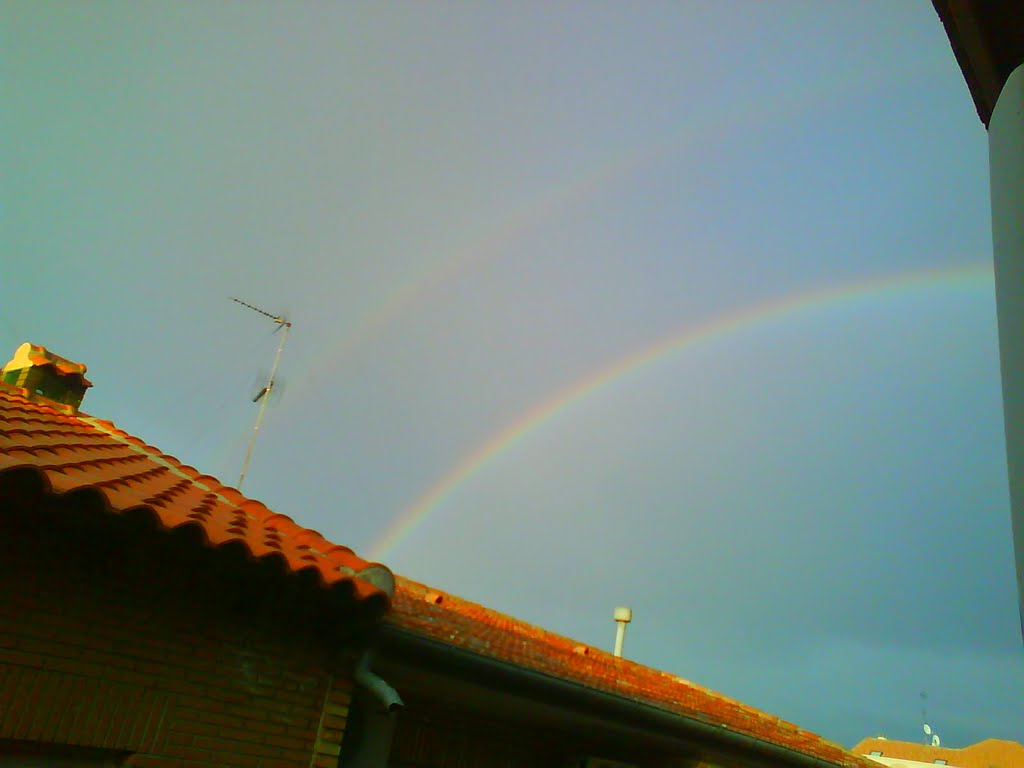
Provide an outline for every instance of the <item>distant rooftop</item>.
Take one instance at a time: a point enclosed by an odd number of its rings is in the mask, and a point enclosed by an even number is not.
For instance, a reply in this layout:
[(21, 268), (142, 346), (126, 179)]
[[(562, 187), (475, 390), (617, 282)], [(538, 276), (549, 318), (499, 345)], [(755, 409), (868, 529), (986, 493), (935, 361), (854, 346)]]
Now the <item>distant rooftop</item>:
[(994, 739), (988, 739), (963, 748), (935, 747), (917, 743), (875, 737), (865, 739), (852, 748), (853, 752), (873, 758), (881, 757), (887, 759), (878, 761), (893, 766), (898, 765), (899, 759), (914, 763), (926, 763), (950, 766), (954, 768), (1024, 768), (1024, 745), (1013, 741)]

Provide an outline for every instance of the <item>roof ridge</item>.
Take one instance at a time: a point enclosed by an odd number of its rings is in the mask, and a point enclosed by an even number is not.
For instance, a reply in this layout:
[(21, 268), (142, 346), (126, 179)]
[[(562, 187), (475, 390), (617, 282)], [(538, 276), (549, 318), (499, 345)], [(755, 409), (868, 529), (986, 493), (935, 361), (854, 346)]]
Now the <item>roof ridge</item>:
[[(227, 485), (214, 476), (201, 473), (194, 467), (185, 463), (119, 428), (112, 421), (78, 413), (75, 417), (168, 470), (176, 476), (190, 482), (199, 489), (213, 495), (219, 501), (245, 515), (248, 519), (264, 523), (271, 518), (275, 518), (275, 528), (286, 522), (292, 524), (308, 537), (310, 533), (321, 541), (323, 546), (312, 546), (306, 541), (306, 546), (312, 553), (327, 556), (331, 551), (341, 547), (354, 554), (350, 548), (332, 543), (318, 531), (301, 525), (292, 517), (284, 513), (275, 512), (260, 500), (246, 496), (236, 487)], [(362, 572), (338, 563), (338, 571), (354, 576)], [(383, 567), (380, 563), (367, 563), (371, 566)]]
[[(240, 505), (216, 491), (208, 484), (199, 481), (199, 477), (205, 477), (194, 468), (177, 460), (152, 446), (144, 443), (140, 445), (136, 444), (128, 433), (118, 428), (111, 421), (98, 419), (84, 414), (78, 414), (81, 420), (133, 450), (146, 456), (156, 463), (166, 468), (179, 477), (189, 480), (201, 489), (214, 494), (217, 498), (225, 503), (240, 509)], [(181, 468), (193, 469), (194, 476), (184, 472)], [(249, 501), (254, 501), (262, 505), (261, 501), (245, 498)], [(221, 482), (221, 488), (231, 488)], [(174, 459), (178, 466), (172, 463), (167, 459)], [(109, 430), (103, 425), (111, 425)]]
[[(59, 494), (90, 488), (101, 494), (108, 510), (119, 514), (144, 507), (161, 526), (169, 530), (186, 525), (197, 525), (209, 545), (216, 547), (232, 542), (240, 543), (254, 559), (279, 556), (291, 571), (315, 570), (323, 586), (331, 588), (343, 583), (361, 598), (380, 593), (389, 598), (393, 590), (393, 575), (384, 565), (362, 559), (348, 547), (334, 543), (316, 531), (225, 484), (117, 427), (113, 422), (63, 408), (50, 402), (35, 401), (25, 389), (0, 383), (0, 407), (7, 422), (20, 422), (12, 429), (0, 428), (0, 471), (27, 469), (43, 477), (48, 491)], [(139, 471), (131, 456), (147, 462), (149, 469)], [(110, 457), (111, 448), (117, 446), (123, 455)], [(168, 482), (181, 486), (169, 494)]]
[[(248, 518), (262, 523), (274, 516), (277, 528), (286, 521), (301, 529), (307, 534), (314, 534), (327, 546), (317, 547), (309, 546), (309, 551), (325, 556), (328, 551), (343, 545), (334, 544), (316, 530), (303, 526), (287, 514), (274, 511), (260, 500), (246, 496), (236, 487), (227, 485), (214, 476), (202, 473), (194, 467), (185, 463), (119, 428), (110, 420), (100, 419), (84, 414), (76, 414), (82, 421), (168, 470), (177, 477), (188, 481), (201, 490), (212, 495), (219, 501), (243, 514)], [(356, 571), (339, 565), (340, 569), (354, 575)]]

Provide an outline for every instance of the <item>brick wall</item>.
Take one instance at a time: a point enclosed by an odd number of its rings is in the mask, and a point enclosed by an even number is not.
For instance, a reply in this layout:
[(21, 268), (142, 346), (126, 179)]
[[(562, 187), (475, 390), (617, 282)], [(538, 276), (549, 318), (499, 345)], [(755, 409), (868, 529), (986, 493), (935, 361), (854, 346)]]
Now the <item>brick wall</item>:
[(0, 510), (0, 736), (0, 754), (8, 740), (100, 747), (131, 754), (126, 764), (138, 766), (239, 766), (269, 768), (336, 765), (351, 688), (350, 675), (327, 662), (335, 648), (279, 600), (266, 578), (249, 581), (245, 562), (225, 567), (207, 547), (193, 559), (181, 560), (184, 545), (164, 546), (169, 534), (149, 532), (140, 539), (123, 530), (107, 537), (101, 529), (90, 528), (87, 535), (54, 527)]
[(346, 730), (346, 726), (352, 694), (351, 678), (340, 678), (335, 677), (326, 691), (314, 748), (314, 759), (312, 765), (316, 768), (332, 768), (338, 764), (342, 741)]
[(489, 720), (475, 715), (471, 712), (454, 712), (449, 708), (428, 705), (408, 707), (399, 714), (391, 750), (389, 765), (399, 768), (462, 768), (467, 765), (476, 768), (563, 768), (569, 765), (568, 756), (571, 750), (572, 738), (564, 734), (548, 736), (525, 724), (513, 725), (497, 717)]
[[(399, 675), (388, 680), (400, 684), (406, 706), (398, 715), (388, 765), (398, 768), (568, 768), (577, 765), (573, 758), (582, 754), (603, 754), (588, 748), (593, 735), (586, 729), (569, 725), (556, 726), (537, 717), (532, 707), (520, 700), (516, 703), (495, 691), (491, 702), (477, 690), (469, 699), (451, 695), (452, 685), (441, 682), (406, 686)], [(641, 751), (630, 746), (627, 750), (633, 764), (641, 766), (650, 765)]]
[(376, 665), (387, 680), (398, 687), (407, 706), (398, 715), (388, 765), (392, 768), (578, 768), (582, 765), (598, 768), (779, 768), (785, 764), (737, 752), (724, 753), (698, 741), (682, 742), (673, 734), (656, 729), (630, 728), (629, 723), (607, 720), (608, 729), (587, 713), (565, 709), (558, 712), (559, 702), (543, 698), (534, 702), (464, 678), (460, 679), (385, 661)]

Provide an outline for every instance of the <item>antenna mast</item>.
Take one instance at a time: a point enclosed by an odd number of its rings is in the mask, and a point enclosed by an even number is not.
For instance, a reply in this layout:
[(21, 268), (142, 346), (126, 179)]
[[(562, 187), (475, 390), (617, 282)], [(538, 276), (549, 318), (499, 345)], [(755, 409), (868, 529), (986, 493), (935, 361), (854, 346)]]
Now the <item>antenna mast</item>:
[(230, 297), (233, 301), (270, 319), (278, 326), (275, 332), (282, 331), (281, 338), (276, 351), (271, 371), (267, 383), (253, 399), (253, 402), (259, 402), (258, 412), (237, 486), (240, 491), (254, 450), (255, 443), (264, 417), (269, 396), (275, 385), (277, 372), (282, 354), (292, 323), (284, 317), (279, 315), (274, 315), (239, 299)]
[(927, 700), (928, 696), (926, 692), (922, 691), (920, 695), (922, 702), (922, 712), (923, 730), (926, 738), (924, 742), (925, 746), (938, 747), (942, 744), (939, 735), (933, 729), (928, 722), (927, 709)]

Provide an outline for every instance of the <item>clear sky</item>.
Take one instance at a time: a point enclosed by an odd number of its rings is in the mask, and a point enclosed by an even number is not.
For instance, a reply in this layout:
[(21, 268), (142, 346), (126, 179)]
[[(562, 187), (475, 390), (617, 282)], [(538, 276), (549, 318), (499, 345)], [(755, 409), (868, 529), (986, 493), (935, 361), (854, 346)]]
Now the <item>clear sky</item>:
[(951, 747), (992, 736), (1024, 741), (1024, 657), (1015, 602), (991, 269), (986, 135), (930, 2), (687, 2), (635, 3), (4, 3), (0, 124), (3, 172), (1, 348), (29, 340), (89, 366), (94, 385), (84, 407), (225, 482), (236, 482), (257, 408), (250, 401), (277, 345), (271, 322), (227, 300), (235, 295), (295, 321), (282, 363), (283, 395), (269, 410), (244, 491), (397, 571), (590, 643), (611, 646), (615, 604), (634, 607), (626, 655), (726, 693), (848, 745), (868, 735), (920, 740), (922, 691), (935, 729)]

